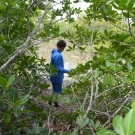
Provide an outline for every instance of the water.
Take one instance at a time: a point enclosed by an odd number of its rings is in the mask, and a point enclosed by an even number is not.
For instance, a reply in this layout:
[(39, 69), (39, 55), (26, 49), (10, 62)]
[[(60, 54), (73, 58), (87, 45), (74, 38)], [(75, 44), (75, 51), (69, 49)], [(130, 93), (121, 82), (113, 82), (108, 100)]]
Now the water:
[[(76, 68), (76, 66), (80, 63), (84, 63), (87, 61), (84, 59), (82, 59), (82, 57), (79, 53), (78, 51), (74, 52), (70, 51), (71, 52), (65, 50), (69, 47), (66, 47), (66, 48), (62, 53), (64, 60), (64, 68), (67, 69), (71, 70), (72, 69)], [(42, 57), (48, 61), (46, 62), (50, 62), (51, 52), (52, 49), (55, 48), (56, 48), (56, 41), (50, 41), (50, 42), (46, 44), (44, 43), (42, 43), (39, 47), (38, 53), (39, 57)], [(67, 74), (64, 74), (65, 78), (64, 79), (64, 84), (65, 86), (70, 83), (71, 79)], [(68, 45), (72, 45), (70, 44), (68, 43)]]

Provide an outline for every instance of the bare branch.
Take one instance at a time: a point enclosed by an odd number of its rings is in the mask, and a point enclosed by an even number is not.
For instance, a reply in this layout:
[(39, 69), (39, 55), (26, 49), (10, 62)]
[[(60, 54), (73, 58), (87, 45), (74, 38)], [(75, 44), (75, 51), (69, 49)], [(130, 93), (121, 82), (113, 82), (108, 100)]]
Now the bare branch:
[(0, 67), (0, 72), (1, 72), (7, 69), (11, 64), (12, 63), (13, 63), (16, 58), (25, 51), (26, 47), (27, 48), (30, 41), (34, 35), (37, 31), (45, 16), (48, 10), (47, 5), (42, 16), (39, 20), (38, 24), (36, 25), (34, 29), (29, 35), (24, 43), (17, 49), (15, 54), (3, 65)]
[[(91, 92), (89, 104), (86, 111), (86, 115), (84, 115), (83, 119), (86, 118), (86, 117), (88, 113), (91, 109), (93, 100), (94, 92), (94, 74), (92, 73), (94, 73), (91, 67), (90, 71), (91, 70), (92, 77), (91, 78)], [(93, 53), (92, 48), (93, 40), (94, 28), (94, 24), (93, 22), (92, 29), (92, 34), (89, 41), (90, 49), (90, 60), (91, 60), (93, 56), (92, 57)]]
[(129, 11), (128, 13), (128, 17), (127, 22), (128, 20), (127, 26), (128, 24), (128, 30), (131, 36), (134, 37), (135, 40), (135, 35), (131, 30), (129, 17)]

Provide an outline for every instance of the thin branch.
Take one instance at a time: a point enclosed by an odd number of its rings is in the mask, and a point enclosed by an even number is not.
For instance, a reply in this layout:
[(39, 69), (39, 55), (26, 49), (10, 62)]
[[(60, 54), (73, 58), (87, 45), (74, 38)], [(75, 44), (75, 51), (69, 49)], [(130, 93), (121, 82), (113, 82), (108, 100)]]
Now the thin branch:
[(28, 15), (26, 17), (27, 19), (27, 23), (28, 33), (29, 35), (31, 31), (29, 19)]
[(97, 113), (105, 115), (110, 117), (110, 115), (108, 113), (99, 111), (94, 109), (91, 109), (91, 111), (93, 111)]
[[(76, 98), (77, 98), (78, 102), (80, 105), (81, 107), (81, 103), (78, 97), (74, 91), (73, 88), (72, 89), (72, 91)], [(70, 86), (72, 87), (72, 85)]]
[(111, 24), (117, 28), (118, 28), (126, 32), (129, 32), (127, 30), (118, 26), (110, 21), (109, 20), (110, 24)]
[[(83, 119), (85, 119), (85, 116), (86, 118), (88, 113), (91, 109), (93, 100), (94, 90), (94, 78), (93, 74), (94, 76), (93, 71), (91, 67), (91, 75), (92, 73), (91, 82), (91, 92), (90, 99), (88, 107), (86, 111), (86, 115), (83, 116)], [(92, 52), (93, 54), (92, 47), (93, 42), (94, 28), (94, 23), (92, 26), (92, 34), (89, 41), (90, 49), (90, 61), (92, 58), (92, 54), (93, 56)]]
[[(128, 97), (117, 110), (111, 117), (112, 118), (119, 112), (129, 99)], [(107, 123), (111, 120), (109, 119), (103, 126), (104, 127), (109, 124)]]
[(88, 95), (88, 91), (85, 95), (84, 101), (83, 102), (83, 106), (85, 106), (85, 104), (89, 94)]
[(125, 86), (123, 85), (125, 84), (122, 84), (117, 86), (106, 90), (97, 96), (96, 98), (100, 98), (98, 97), (102, 96), (108, 92), (110, 92), (115, 89), (121, 87)]
[(127, 26), (128, 24), (128, 30), (131, 36), (134, 37), (135, 40), (135, 35), (131, 30), (129, 18), (129, 11), (128, 13), (128, 17), (127, 22), (128, 20)]
[(29, 43), (31, 39), (37, 31), (45, 16), (48, 10), (47, 6), (46, 9), (45, 9), (43, 14), (38, 23), (35, 27), (34, 29), (29, 35), (24, 43), (20, 46), (16, 52), (5, 64), (0, 67), (0, 72), (1, 72), (7, 69), (14, 61), (19, 55), (23, 53), (28, 46)]
[(35, 0), (33, 1), (32, 2), (28, 7), (27, 9), (29, 12), (34, 4), (35, 3), (39, 0)]

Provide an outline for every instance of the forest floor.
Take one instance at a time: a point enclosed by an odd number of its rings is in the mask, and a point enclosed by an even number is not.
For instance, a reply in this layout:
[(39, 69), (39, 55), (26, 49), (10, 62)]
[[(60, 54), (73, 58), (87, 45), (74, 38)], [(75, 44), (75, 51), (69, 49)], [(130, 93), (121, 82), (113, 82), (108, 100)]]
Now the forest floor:
[[(61, 107), (54, 107), (54, 104), (50, 105), (49, 106), (48, 102), (44, 102), (40, 103), (40, 106), (45, 108), (43, 109), (48, 112), (50, 112), (50, 114), (48, 114), (48, 119), (46, 121), (44, 126), (50, 130), (50, 132), (55, 131), (59, 132), (63, 132), (72, 131), (73, 130), (75, 125), (67, 123), (69, 122), (67, 121), (63, 121), (63, 119), (62, 118), (58, 119), (57, 123), (55, 125), (54, 122), (54, 116), (61, 114), (71, 114), (73, 111), (78, 105), (77, 103), (71, 104), (73, 105), (63, 104), (62, 102), (58, 101), (58, 102), (60, 106)], [(49, 89), (47, 93), (49, 93), (51, 96), (51, 91), (53, 90)], [(61, 94), (60, 96), (62, 96)], [(80, 133), (79, 135), (81, 135)]]
[[(51, 104), (53, 105), (49, 105), (48, 102), (39, 102), (38, 99), (34, 98), (30, 99), (34, 104), (40, 108), (44, 108), (45, 112), (49, 113), (48, 114), (47, 120), (45, 120), (44, 127), (45, 127), (50, 130), (48, 131), (51, 132), (55, 131), (57, 135), (57, 132), (58, 134), (59, 135), (60, 135), (59, 133), (61, 132), (65, 132), (64, 133), (69, 131), (73, 131), (73, 130), (75, 126), (76, 125), (70, 124), (69, 125), (68, 120), (67, 122), (62, 120), (63, 119), (59, 118), (55, 125), (54, 122), (54, 118), (56, 115), (63, 114), (67, 114), (65, 115), (72, 113), (74, 109), (75, 108), (79, 105), (75, 104), (71, 105), (70, 106), (59, 101), (58, 104), (59, 102), (60, 107), (54, 107), (54, 103)], [(0, 135), (8, 135), (8, 133), (3, 133), (2, 130), (2, 125), (3, 125), (0, 121)], [(52, 92), (51, 88), (50, 90), (49, 88), (48, 90), (42, 93), (43, 94), (48, 93), (50, 96)], [(23, 131), (21, 134), (22, 135), (26, 135)], [(83, 135), (81, 134), (80, 134), (78, 135)]]

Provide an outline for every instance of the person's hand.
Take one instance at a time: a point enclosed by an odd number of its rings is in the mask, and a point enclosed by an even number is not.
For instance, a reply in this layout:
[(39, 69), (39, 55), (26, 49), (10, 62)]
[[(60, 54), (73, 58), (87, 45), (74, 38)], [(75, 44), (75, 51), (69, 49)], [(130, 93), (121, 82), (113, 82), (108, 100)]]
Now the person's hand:
[(68, 72), (69, 77), (71, 77), (73, 73), (73, 69), (71, 69), (70, 72)]

